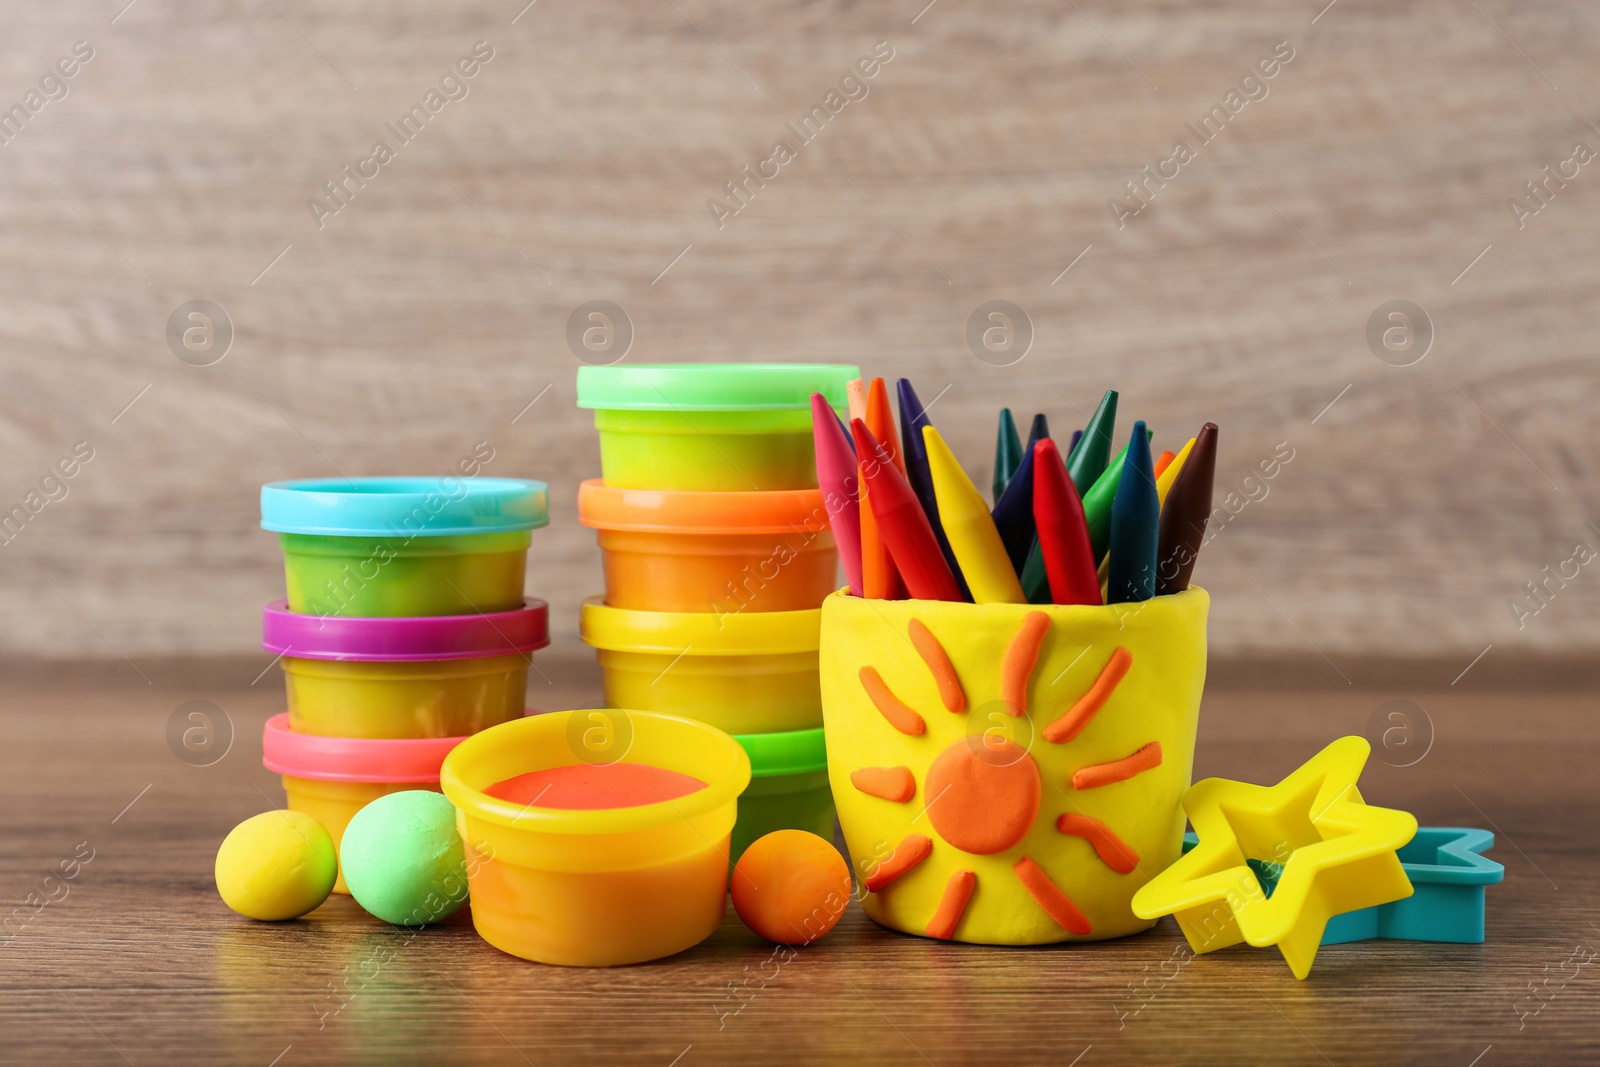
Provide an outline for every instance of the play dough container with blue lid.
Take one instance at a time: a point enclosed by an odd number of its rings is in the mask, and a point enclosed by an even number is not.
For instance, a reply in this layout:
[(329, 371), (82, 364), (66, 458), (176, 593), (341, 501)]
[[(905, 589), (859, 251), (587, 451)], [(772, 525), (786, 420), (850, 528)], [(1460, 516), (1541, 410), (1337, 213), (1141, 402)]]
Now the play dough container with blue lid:
[(710, 935), (722, 922), (727, 892), (729, 838), (734, 826), (737, 798), (750, 780), (750, 761), (743, 748), (723, 731), (689, 720), (640, 712), (607, 709), (548, 713), (497, 726), (465, 740), (444, 760), (441, 788), (458, 810), (457, 823), (465, 848), (473, 923), (484, 940), (509, 954), (539, 962), (573, 966), (607, 966), (642, 962), (684, 951)]
[(700, 364), (580, 366), (577, 381), (578, 407), (595, 410), (604, 483), (612, 488), (721, 491), (788, 490), (817, 487), (809, 403), (812, 393), (820, 393), (839, 411), (847, 409), (846, 382), (861, 376), (857, 367), (836, 364), (711, 363)]
[(530, 598), (517, 611), (413, 618), (328, 617), (290, 612), (283, 600), (264, 607), (262, 648), (277, 655), (286, 677), (290, 724), (298, 733), (359, 738), (427, 738), (463, 736), (521, 716), (525, 709), (527, 676), (533, 652), (549, 644), (546, 603)]
[(261, 494), (262, 528), (278, 533), (284, 556), (289, 610), (320, 615), (412, 617), (515, 610), (521, 603), (530, 532), (548, 523), (548, 492), (543, 482), (504, 478), (359, 477), (286, 481), (265, 484)]
[(818, 669), (820, 609), (775, 612), (733, 611), (727, 613), (638, 611), (607, 606), (599, 596), (585, 599), (579, 616), (582, 641), (597, 650), (605, 699), (612, 707), (644, 710), (695, 719), (736, 735), (812, 729), (823, 724)]
[(736, 863), (748, 845), (771, 832), (787, 829), (803, 830), (832, 841), (836, 810), (827, 773), (827, 755), (823, 728), (735, 736), (750, 758), (752, 779), (738, 801), (738, 817), (732, 836), (731, 860)]
[[(439, 790), (440, 767), (448, 753), (462, 740), (458, 737), (415, 739), (383, 739), (332, 737), (299, 733), (291, 728), (287, 712), (268, 719), (263, 736), (263, 765), (281, 776), (290, 809), (313, 817), (327, 829), (337, 850), (350, 819), (369, 802), (387, 794), (411, 789)], [(348, 893), (341, 875), (333, 891)]]

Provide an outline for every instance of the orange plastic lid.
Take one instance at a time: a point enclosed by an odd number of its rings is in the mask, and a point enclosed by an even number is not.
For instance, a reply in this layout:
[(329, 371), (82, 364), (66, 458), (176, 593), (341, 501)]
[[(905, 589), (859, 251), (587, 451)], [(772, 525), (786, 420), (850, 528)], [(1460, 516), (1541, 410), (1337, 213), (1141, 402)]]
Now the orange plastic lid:
[(615, 488), (606, 486), (600, 478), (582, 482), (577, 502), (581, 524), (597, 529), (692, 534), (820, 532), (829, 526), (820, 489), (764, 491), (671, 491)]

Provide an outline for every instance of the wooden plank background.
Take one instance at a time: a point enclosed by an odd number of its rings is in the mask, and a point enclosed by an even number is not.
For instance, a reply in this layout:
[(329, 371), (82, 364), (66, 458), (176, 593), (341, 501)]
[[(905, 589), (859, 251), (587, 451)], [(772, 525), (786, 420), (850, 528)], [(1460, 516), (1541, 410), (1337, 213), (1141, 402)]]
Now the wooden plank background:
[[(1520, 628), (1507, 602), (1583, 543), (1600, 549), (1594, 453), (1600, 167), (1584, 166), (1520, 230), (1506, 202), (1584, 143), (1600, 150), (1595, 5), (1477, 0), (1158, 3), (740, 3), (400, 2), (76, 0), (6, 9), (0, 104), (41, 105), (0, 149), (0, 361), (0, 512), (20, 502), (77, 440), (95, 456), (0, 552), (0, 649), (13, 658), (249, 653), (258, 638), (258, 605), (282, 590), (273, 538), (255, 529), (258, 483), (289, 476), (443, 471), (481, 439), (496, 449), (490, 472), (547, 478), (556, 519), (536, 540), (529, 587), (553, 602), (559, 643), (576, 644), (575, 602), (600, 584), (593, 539), (574, 520), (576, 482), (599, 471), (592, 425), (576, 408), (567, 315), (593, 298), (622, 305), (637, 331), (629, 360), (851, 360), (883, 376), (912, 375), (959, 454), (986, 480), (996, 406), (1046, 410), (1064, 433), (1109, 385), (1171, 445), (1211, 418), (1222, 425), (1221, 482), (1234, 486), (1281, 441), (1296, 457), (1205, 551), (1198, 576), (1213, 592), (1217, 654), (1388, 655), (1430, 656), (1461, 667), (1481, 651), (1582, 656), (1600, 639), (1600, 575), (1585, 568)], [(894, 59), (721, 230), (705, 205), (881, 41)], [(494, 57), (343, 209), (318, 226), (306, 204), (481, 40)], [(1106, 206), (1280, 42), (1294, 59), (1120, 231)], [(962, 339), (969, 313), (990, 298), (1025, 308), (1037, 335), (1025, 359), (1004, 368), (978, 361)], [(164, 338), (169, 314), (192, 298), (221, 304), (236, 330), (225, 359), (201, 368), (178, 361)], [(1391, 298), (1420, 304), (1437, 334), (1421, 363), (1390, 367), (1368, 350), (1366, 320)], [(57, 100), (27, 97), (77, 40), (94, 50)]]

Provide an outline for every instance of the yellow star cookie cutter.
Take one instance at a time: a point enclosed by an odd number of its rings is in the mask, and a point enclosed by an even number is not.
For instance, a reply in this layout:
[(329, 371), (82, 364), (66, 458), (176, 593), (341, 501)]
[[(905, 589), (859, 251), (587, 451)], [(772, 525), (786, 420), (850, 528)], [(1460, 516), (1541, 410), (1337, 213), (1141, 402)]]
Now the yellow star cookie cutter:
[[(1337, 739), (1275, 786), (1265, 787), (1215, 778), (1196, 783), (1181, 801), (1200, 843), (1134, 894), (1131, 910), (1142, 919), (1173, 915), (1197, 955), (1246, 941), (1254, 947), (1277, 946), (1297, 980), (1308, 976), (1327, 923), (1332, 916), (1409, 897), (1414, 891), (1395, 853), (1415, 835), (1418, 821), (1408, 812), (1366, 805), (1355, 785), (1371, 750), (1364, 738), (1353, 736)], [(1282, 871), (1273, 894), (1266, 895), (1249, 861), (1282, 865)]]

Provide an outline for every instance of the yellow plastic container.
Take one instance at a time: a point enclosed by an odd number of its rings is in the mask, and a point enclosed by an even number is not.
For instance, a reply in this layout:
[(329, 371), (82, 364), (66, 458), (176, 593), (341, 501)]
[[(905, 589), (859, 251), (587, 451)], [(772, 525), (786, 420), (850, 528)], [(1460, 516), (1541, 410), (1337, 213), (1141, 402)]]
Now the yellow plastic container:
[[(284, 775), (282, 779), (289, 809), (306, 814), (318, 820), (328, 830), (337, 851), (341, 843), (343, 834), (353, 816), (374, 799), (395, 792), (419, 789), (439, 791), (438, 782), (412, 782), (366, 783), (327, 781)], [(342, 869), (334, 886), (334, 892), (348, 895), (349, 891), (345, 884)]]
[(369, 738), (462, 737), (524, 715), (529, 660), (521, 654), (487, 658), (428, 662), (341, 662), (285, 657), (280, 661), (284, 671), (292, 726), (297, 731), (320, 735)]
[(394, 618), (320, 617), (290, 611), (282, 600), (266, 606), (263, 613), (263, 648), (280, 656), (286, 680), (291, 728), (298, 733), (351, 738), (432, 738), (464, 736), (523, 715), (527, 675), (533, 651), (548, 645), (547, 605), (541, 600), (529, 599), (517, 610), (489, 614)]
[(839, 817), (858, 877), (867, 889), (863, 909), (878, 923), (903, 932), (976, 943), (1023, 945), (1110, 938), (1147, 930), (1156, 920), (1136, 917), (1130, 904), (1136, 890), (1179, 857), (1185, 818), (1179, 801), (1189, 785), (1206, 662), (1207, 593), (1191, 589), (1140, 603), (1082, 606), (863, 600), (840, 592), (829, 597), (822, 610), (821, 677), (830, 778)]
[[(321, 736), (297, 732), (290, 727), (288, 714), (280, 714), (268, 720), (263, 733), (263, 763), (267, 769), (281, 774), (289, 809), (309, 815), (324, 824), (337, 850), (349, 821), (366, 804), (391, 792), (420, 789), (438, 791), (440, 768), (446, 756), (460, 741), (459, 737), (408, 739), (369, 739)], [(341, 872), (333, 891), (348, 894)]]
[[(750, 780), (750, 762), (743, 748), (722, 731), (680, 718), (613, 709), (547, 713), (498, 726), (463, 741), (443, 762), (442, 789), (458, 809), (458, 827), (465, 843), (473, 921), (480, 935), (496, 948), (528, 960), (570, 966), (608, 966), (642, 962), (674, 954), (699, 943), (720, 925), (725, 910), (729, 839), (736, 817), (736, 798)], [(558, 766), (624, 761), (660, 767), (699, 778), (707, 787), (669, 802), (595, 811), (545, 809), (489, 797), (485, 789), (519, 775)]]
[(698, 613), (648, 612), (609, 607), (593, 596), (583, 603), (579, 627), (584, 642), (597, 649), (605, 698), (610, 706), (677, 715), (703, 722), (735, 735), (811, 729), (823, 724), (818, 672), (820, 609), (782, 612)]

